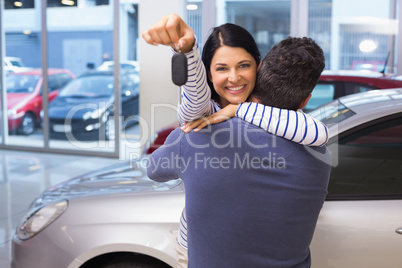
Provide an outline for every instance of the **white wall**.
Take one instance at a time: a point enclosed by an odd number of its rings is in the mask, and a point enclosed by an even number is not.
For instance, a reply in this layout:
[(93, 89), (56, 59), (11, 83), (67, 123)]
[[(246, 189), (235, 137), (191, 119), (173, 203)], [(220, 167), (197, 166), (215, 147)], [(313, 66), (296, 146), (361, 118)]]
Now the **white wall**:
[[(141, 83), (140, 84), (140, 95), (141, 137), (142, 141), (158, 130), (172, 123), (177, 122), (177, 114), (176, 109), (179, 98), (179, 88), (172, 83), (171, 76), (171, 55), (170, 47), (160, 46), (156, 47), (148, 44), (140, 37), (139, 61), (141, 65), (140, 74)], [(177, 13), (182, 16), (184, 8), (184, 0), (141, 0), (139, 4), (139, 34), (145, 31), (163, 16), (173, 13)]]

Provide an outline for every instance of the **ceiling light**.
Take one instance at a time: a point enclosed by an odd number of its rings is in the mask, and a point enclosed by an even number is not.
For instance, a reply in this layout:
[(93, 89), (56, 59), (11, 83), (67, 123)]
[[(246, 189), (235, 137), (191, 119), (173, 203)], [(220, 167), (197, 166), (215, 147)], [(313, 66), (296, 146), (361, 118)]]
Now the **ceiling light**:
[(188, 4), (186, 8), (188, 9), (186, 10), (198, 10), (198, 5), (194, 4)]
[(74, 1), (70, 0), (63, 0), (60, 2), (64, 5), (72, 6), (76, 3)]
[(359, 45), (359, 47), (360, 51), (365, 52), (370, 52), (374, 51), (377, 47), (377, 46), (374, 41), (370, 40), (366, 40), (362, 41)]

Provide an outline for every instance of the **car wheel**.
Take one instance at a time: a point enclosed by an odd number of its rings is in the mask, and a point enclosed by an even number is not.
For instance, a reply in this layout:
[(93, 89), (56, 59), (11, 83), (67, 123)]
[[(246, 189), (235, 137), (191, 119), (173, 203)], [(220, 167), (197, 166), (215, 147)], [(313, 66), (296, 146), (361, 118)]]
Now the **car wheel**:
[(115, 138), (115, 126), (114, 117), (108, 117), (108, 119), (105, 123), (105, 140), (114, 140)]
[(35, 124), (35, 119), (33, 115), (29, 113), (28, 113), (26, 114), (25, 114), (17, 131), (19, 135), (20, 134), (25, 135), (29, 135), (33, 133), (34, 132)]
[(160, 268), (162, 267), (157, 265), (146, 263), (136, 263), (121, 261), (122, 262), (117, 262), (113, 264), (109, 264), (104, 266), (101, 267), (103, 268)]
[(101, 268), (172, 268), (171, 266), (157, 259), (151, 257), (140, 255), (133, 253), (111, 253), (99, 257), (89, 261), (80, 267), (83, 268), (94, 268), (92, 267)]
[(170, 266), (156, 259), (151, 258), (144, 256), (138, 256), (128, 255), (124, 254), (122, 255), (116, 254), (118, 255), (115, 255), (111, 258), (102, 262), (102, 264), (97, 263), (96, 265), (92, 265), (88, 267), (112, 268), (166, 268), (170, 267), (171, 268)]

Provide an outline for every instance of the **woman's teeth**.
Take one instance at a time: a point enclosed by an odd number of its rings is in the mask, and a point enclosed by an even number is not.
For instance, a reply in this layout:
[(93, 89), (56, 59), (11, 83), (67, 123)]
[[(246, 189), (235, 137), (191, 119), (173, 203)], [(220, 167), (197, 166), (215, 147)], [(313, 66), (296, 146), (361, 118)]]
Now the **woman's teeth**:
[(235, 91), (237, 91), (243, 89), (244, 86), (239, 86), (237, 87), (228, 87), (228, 90)]

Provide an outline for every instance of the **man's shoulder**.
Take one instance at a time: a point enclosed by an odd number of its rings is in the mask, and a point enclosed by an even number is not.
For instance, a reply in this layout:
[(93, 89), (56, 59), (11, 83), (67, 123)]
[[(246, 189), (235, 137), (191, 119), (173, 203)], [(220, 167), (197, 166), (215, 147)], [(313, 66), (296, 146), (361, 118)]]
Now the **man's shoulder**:
[(185, 134), (180, 128), (179, 126), (172, 131), (170, 133), (167, 137), (164, 143), (165, 146), (168, 146), (177, 145), (182, 138)]
[(225, 128), (242, 128), (253, 129), (259, 131), (262, 133), (270, 134), (268, 132), (263, 129), (248, 122), (239, 118), (235, 117), (233, 118), (231, 118), (223, 122), (216, 124), (207, 126), (207, 127), (203, 129), (210, 129), (210, 131), (216, 131)]

